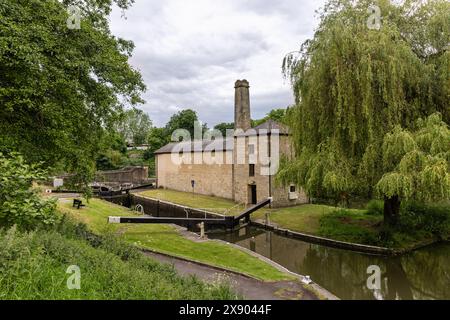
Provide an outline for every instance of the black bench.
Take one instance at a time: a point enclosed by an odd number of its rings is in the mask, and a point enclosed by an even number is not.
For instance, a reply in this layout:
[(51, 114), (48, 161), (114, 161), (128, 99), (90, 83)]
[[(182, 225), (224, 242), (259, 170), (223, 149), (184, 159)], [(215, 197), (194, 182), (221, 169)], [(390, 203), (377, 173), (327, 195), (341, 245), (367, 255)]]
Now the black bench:
[(73, 202), (73, 207), (77, 207), (75, 208), (80, 209), (81, 207), (85, 207), (85, 206), (82, 202), (82, 201), (78, 199), (74, 199)]

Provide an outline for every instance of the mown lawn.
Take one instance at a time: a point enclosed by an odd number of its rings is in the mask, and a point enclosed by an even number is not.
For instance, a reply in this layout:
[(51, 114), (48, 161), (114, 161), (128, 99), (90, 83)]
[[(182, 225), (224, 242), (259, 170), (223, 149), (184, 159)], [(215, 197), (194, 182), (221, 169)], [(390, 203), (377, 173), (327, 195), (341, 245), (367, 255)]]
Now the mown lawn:
[[(324, 221), (333, 215), (339, 208), (326, 205), (306, 204), (293, 207), (269, 209), (264, 209), (254, 214), (253, 219), (265, 219), (265, 215), (268, 211), (270, 222), (284, 228), (294, 231), (316, 235), (331, 235), (324, 228)], [(379, 222), (379, 216), (373, 216), (366, 214), (366, 210), (352, 209), (345, 209), (346, 216), (336, 220), (335, 228), (339, 228), (338, 224), (342, 224), (343, 228), (350, 225), (371, 227), (370, 226)]]
[(265, 214), (269, 212), (269, 222), (275, 224), (280, 227), (304, 233), (316, 234), (320, 227), (320, 218), (329, 213), (333, 212), (336, 208), (331, 206), (310, 204), (284, 208), (264, 209), (257, 212), (251, 217), (254, 219), (265, 219)]
[[(275, 224), (280, 227), (294, 231), (313, 235), (326, 237), (337, 240), (359, 243), (374, 244), (378, 227), (382, 217), (367, 214), (367, 210), (353, 209), (348, 209), (339, 212), (339, 208), (326, 205), (306, 204), (293, 207), (279, 208), (271, 209), (267, 207), (259, 210), (252, 215), (252, 219), (265, 219), (266, 213), (269, 213), (269, 217), (270, 223)], [(161, 189), (157, 189), (139, 193), (141, 195), (159, 199), (195, 208), (206, 208), (211, 211), (221, 213), (225, 212), (230, 215), (237, 215), (243, 208), (238, 206), (231, 200), (202, 195), (193, 195), (189, 193), (171, 190)]]
[(231, 200), (217, 197), (197, 194), (165, 189), (153, 189), (155, 190), (150, 190), (139, 193), (139, 195), (162, 200), (190, 207), (197, 208), (209, 211), (226, 215), (237, 215), (245, 209), (244, 205), (237, 204)]
[[(268, 212), (270, 223), (289, 230), (336, 240), (363, 244), (383, 246), (398, 248), (410, 248), (434, 239), (430, 232), (420, 232), (419, 227), (410, 228), (408, 232), (404, 230), (393, 229), (387, 234), (382, 225), (383, 218), (382, 213), (376, 214), (369, 214), (368, 210), (356, 209), (345, 209), (328, 205), (306, 204), (293, 207), (279, 208), (263, 208), (252, 214), (252, 220), (264, 220)], [(143, 195), (168, 201), (195, 208), (207, 206), (209, 210), (221, 213), (235, 205), (231, 200), (201, 195), (193, 195), (188, 193), (170, 190), (150, 190), (142, 193)], [(241, 210), (229, 210), (228, 214), (236, 215)]]
[(286, 279), (290, 279), (291, 277), (257, 258), (230, 245), (215, 241), (204, 241), (200, 242), (188, 239), (182, 236), (174, 226), (168, 225), (160, 225), (142, 224), (136, 225), (128, 224), (120, 225), (107, 223), (107, 216), (132, 216), (133, 212), (125, 208), (97, 199), (91, 199), (85, 208), (79, 210), (72, 208), (72, 202), (61, 200), (58, 206), (60, 211), (69, 215), (87, 224), (92, 231), (99, 234), (104, 234), (110, 232), (121, 234), (125, 240), (141, 247), (217, 266), (244, 273), (259, 279), (269, 281), (274, 281)]

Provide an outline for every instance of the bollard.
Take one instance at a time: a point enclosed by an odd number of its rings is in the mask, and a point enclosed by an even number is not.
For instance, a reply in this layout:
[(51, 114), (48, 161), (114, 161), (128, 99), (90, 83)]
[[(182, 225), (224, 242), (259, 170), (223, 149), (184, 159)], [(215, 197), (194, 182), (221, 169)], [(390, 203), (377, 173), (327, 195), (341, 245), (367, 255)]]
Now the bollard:
[(266, 212), (265, 215), (265, 224), (267, 227), (270, 223), (269, 218), (269, 212)]
[(250, 240), (250, 250), (254, 252), (256, 252), (256, 246), (255, 237), (252, 237)]
[(201, 222), (200, 225), (200, 238), (203, 239), (205, 238), (205, 227), (204, 222)]

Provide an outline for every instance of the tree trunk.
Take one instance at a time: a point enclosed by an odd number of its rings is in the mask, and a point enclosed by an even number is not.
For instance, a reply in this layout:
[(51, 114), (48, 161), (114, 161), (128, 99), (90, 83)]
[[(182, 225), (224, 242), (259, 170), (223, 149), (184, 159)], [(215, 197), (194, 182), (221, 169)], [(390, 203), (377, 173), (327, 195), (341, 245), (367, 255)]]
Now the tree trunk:
[(389, 225), (391, 226), (395, 225), (398, 221), (399, 214), (400, 208), (400, 202), (399, 197), (396, 195), (389, 198), (388, 197), (384, 197), (384, 221), (385, 225)]

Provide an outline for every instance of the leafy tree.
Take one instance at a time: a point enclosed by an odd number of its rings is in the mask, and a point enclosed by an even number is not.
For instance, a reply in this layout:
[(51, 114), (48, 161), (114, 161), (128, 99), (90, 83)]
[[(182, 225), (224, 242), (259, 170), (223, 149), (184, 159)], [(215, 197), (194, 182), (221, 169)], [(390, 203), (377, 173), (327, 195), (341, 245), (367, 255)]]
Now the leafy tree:
[[(178, 129), (183, 129), (188, 130), (193, 140), (194, 136), (195, 122), (199, 120), (196, 112), (191, 109), (185, 109), (173, 115), (168, 122), (165, 127), (165, 136), (170, 138), (173, 132)], [(207, 125), (203, 123), (202, 128), (202, 134), (207, 130)]]
[(252, 120), (252, 126), (255, 127), (269, 120), (273, 120), (278, 122), (283, 123), (285, 122), (286, 109), (280, 108), (278, 109), (274, 109), (269, 112), (264, 118), (257, 120)]
[(151, 155), (148, 159), (152, 157), (154, 152), (169, 142), (170, 138), (165, 135), (165, 128), (152, 128), (147, 139), (149, 146), (148, 152), (149, 151)]
[(225, 138), (226, 134), (226, 131), (229, 130), (234, 130), (234, 122), (230, 123), (220, 123), (215, 126), (214, 127), (215, 130), (219, 130)]
[(122, 119), (118, 125), (118, 131), (126, 142), (131, 142), (135, 145), (139, 145), (143, 144), (147, 142), (147, 137), (152, 127), (152, 123), (148, 114), (139, 109), (133, 108), (125, 112)]
[(36, 165), (31, 165), (27, 164), (22, 156), (16, 153), (12, 153), (8, 155), (0, 154), (0, 227), (9, 227), (15, 225), (24, 230), (30, 230), (40, 226), (50, 225), (56, 222), (56, 211), (55, 213), (56, 203), (52, 200), (43, 200), (32, 187), (33, 181), (46, 178), (46, 172), (42, 170)]
[[(134, 47), (133, 43), (113, 36), (108, 27), (108, 16), (114, 3), (122, 9), (127, 9), (133, 1), (125, 0), (98, 1), (92, 0), (73, 1), (39, 0), (19, 1), (13, 0), (0, 0), (0, 146), (3, 151), (18, 151), (30, 162), (43, 162), (44, 167), (52, 167), (56, 170), (78, 173), (77, 182), (84, 184), (92, 178), (95, 170), (95, 160), (99, 150), (102, 137), (121, 115), (124, 103), (134, 105), (142, 102), (140, 95), (145, 88), (140, 74), (129, 65), (128, 61)], [(81, 29), (71, 29), (66, 26), (69, 16), (67, 9), (70, 4), (75, 4), (81, 9)]]
[(126, 162), (126, 158), (123, 154), (116, 150), (110, 149), (109, 149), (100, 153), (96, 160), (96, 169), (99, 170), (115, 170), (120, 168), (123, 167), (125, 162)]
[[(255, 127), (269, 120), (273, 120), (282, 123), (286, 122), (285, 121), (285, 117), (287, 109), (280, 108), (278, 109), (274, 109), (267, 113), (265, 117), (261, 119), (253, 120), (251, 120), (252, 127)], [(234, 129), (234, 122), (230, 123), (220, 123), (215, 126), (214, 129), (220, 130), (225, 137), (226, 134), (226, 130), (233, 129)]]
[(425, 120), (419, 119), (417, 123), (417, 129), (412, 132), (397, 125), (392, 132), (386, 134), (382, 146), (382, 167), (384, 174), (376, 185), (376, 189), (385, 199), (384, 211), (385, 221), (397, 223), (400, 204), (400, 199), (413, 200), (424, 202), (437, 201), (443, 199), (450, 199), (450, 130), (447, 124), (443, 122), (440, 114), (433, 114)]
[(120, 168), (122, 166), (127, 153), (127, 145), (124, 138), (117, 132), (112, 129), (102, 137), (100, 145), (100, 150), (96, 159), (96, 170), (112, 170)]
[[(397, 4), (386, 1), (378, 1), (383, 20), (380, 30), (370, 30), (367, 26), (368, 10), (373, 1), (330, 0), (322, 11), (320, 24), (313, 38), (304, 42), (298, 56), (291, 54), (286, 57), (283, 66), (286, 75), (291, 78), (297, 105), (289, 111), (289, 122), (296, 154), (294, 159), (284, 159), (278, 178), (285, 183), (296, 182), (301, 185), (314, 197), (338, 197), (345, 200), (352, 194), (372, 197), (377, 192), (381, 193), (385, 202), (385, 214), (388, 222), (397, 220), (390, 218), (398, 215), (400, 199), (411, 197), (429, 199), (430, 194), (425, 188), (432, 187), (436, 197), (447, 199), (448, 159), (431, 150), (431, 145), (418, 147), (418, 142), (413, 137), (415, 130), (426, 130), (421, 126), (415, 127), (416, 120), (440, 111), (443, 122), (438, 126), (441, 133), (450, 120), (450, 111), (447, 100), (450, 88), (448, 77), (450, 55), (448, 51), (450, 4), (442, 0), (423, 2), (407, 1)], [(413, 157), (412, 150), (422, 151), (421, 159), (428, 159), (421, 172), (421, 183), (413, 183), (405, 178), (408, 174), (401, 170), (407, 163), (403, 156)], [(421, 121), (436, 123), (438, 116), (434, 115), (431, 119)], [(395, 187), (395, 182), (403, 185)]]

